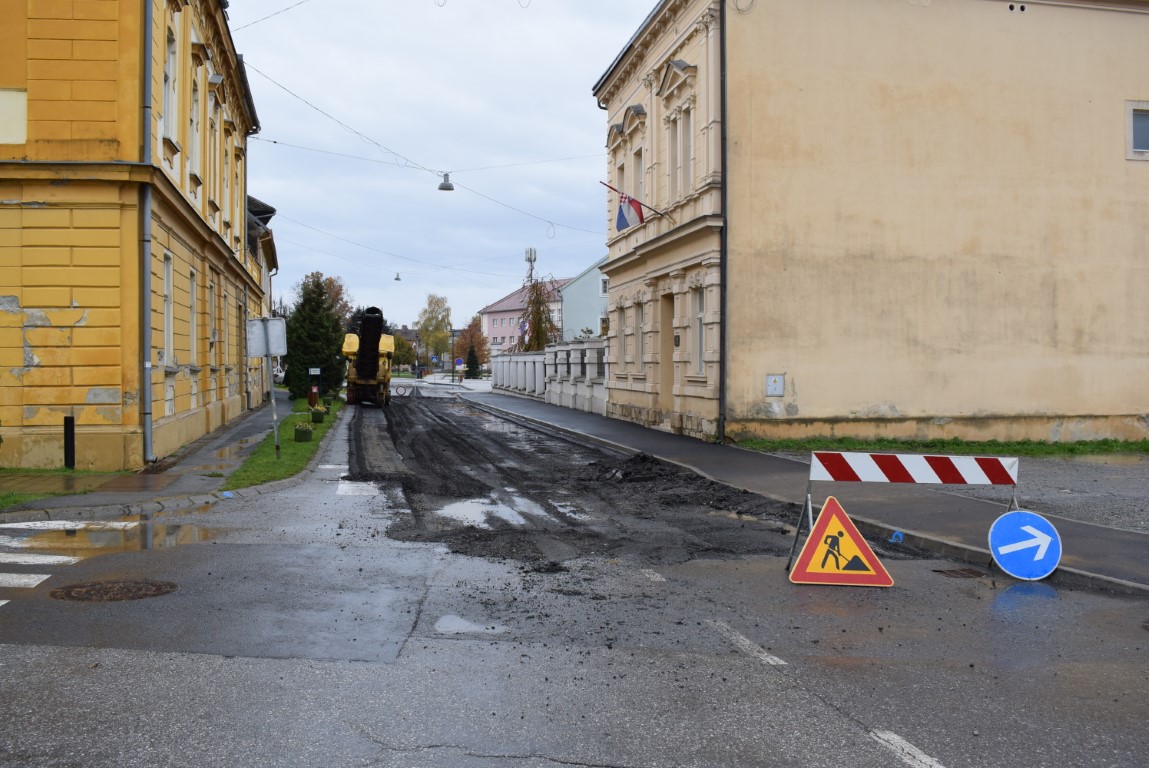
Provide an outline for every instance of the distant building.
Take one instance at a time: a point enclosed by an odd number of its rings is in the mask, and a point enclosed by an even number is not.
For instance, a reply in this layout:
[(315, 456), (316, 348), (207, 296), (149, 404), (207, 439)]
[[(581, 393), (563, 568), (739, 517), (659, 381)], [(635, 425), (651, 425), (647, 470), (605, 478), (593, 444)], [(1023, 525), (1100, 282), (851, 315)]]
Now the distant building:
[[(505, 297), (479, 310), (483, 331), (486, 336), (491, 355), (513, 350), (521, 343), (525, 330), (524, 322), (526, 314), (528, 287), (524, 286)], [(570, 278), (541, 281), (548, 283), (552, 298), (549, 304), (550, 315), (561, 333), (562, 327), (560, 290), (569, 282)]]
[(598, 337), (606, 334), (607, 312), (608, 280), (600, 268), (607, 261), (605, 257), (574, 278), (560, 288), (563, 340), (570, 340), (586, 336)]
[(700, 438), (832, 436), (1060, 440), (1149, 437), (1149, 300), (1149, 86), (1144, 65), (1149, 29), (1149, 1), (1055, 2), (792, 0), (660, 0), (592, 90), (602, 108), (611, 185), (648, 206), (618, 219), (619, 197), (611, 191), (609, 238), (609, 415)]
[(246, 319), (269, 314), (270, 276), (277, 264), (269, 222), (275, 210), (246, 195), (246, 139), (260, 127), (243, 65), (228, 30), (224, 0), (135, 2), (4, 2), (0, 45), (0, 439), (0, 465), (10, 467), (62, 466), (64, 417), (74, 418), (77, 468), (99, 470), (136, 469), (165, 456), (236, 417), (270, 391), (269, 371), (246, 355)]

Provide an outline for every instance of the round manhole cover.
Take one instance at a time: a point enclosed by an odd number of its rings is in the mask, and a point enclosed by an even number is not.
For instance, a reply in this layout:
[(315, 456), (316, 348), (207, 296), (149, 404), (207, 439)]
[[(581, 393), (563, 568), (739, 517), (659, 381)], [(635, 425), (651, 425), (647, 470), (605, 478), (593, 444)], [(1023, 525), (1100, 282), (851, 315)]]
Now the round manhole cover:
[(171, 582), (149, 581), (105, 581), (71, 585), (52, 590), (49, 594), (53, 599), (87, 602), (109, 602), (141, 599), (165, 595), (177, 590), (177, 585)]

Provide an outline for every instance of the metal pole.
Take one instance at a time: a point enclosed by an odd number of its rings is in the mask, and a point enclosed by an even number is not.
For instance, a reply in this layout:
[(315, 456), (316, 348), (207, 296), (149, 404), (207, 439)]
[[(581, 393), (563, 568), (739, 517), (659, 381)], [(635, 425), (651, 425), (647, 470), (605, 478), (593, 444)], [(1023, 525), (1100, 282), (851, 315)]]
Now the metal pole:
[(281, 457), (280, 441), (278, 430), (274, 377), (272, 373), (271, 362), (270, 345), (269, 318), (265, 317), (261, 319), (265, 338), (265, 371), (268, 377), (271, 406), (275, 452), (277, 462)]

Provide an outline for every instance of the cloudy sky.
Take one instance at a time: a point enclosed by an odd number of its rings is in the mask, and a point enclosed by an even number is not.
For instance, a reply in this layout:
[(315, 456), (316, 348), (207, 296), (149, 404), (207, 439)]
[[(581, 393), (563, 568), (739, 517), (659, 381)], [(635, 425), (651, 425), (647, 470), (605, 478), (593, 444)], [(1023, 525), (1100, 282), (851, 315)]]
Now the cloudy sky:
[[(465, 326), (477, 311), (520, 287), (526, 274), (525, 248), (538, 250), (537, 273), (558, 278), (575, 276), (606, 254), (605, 239), (611, 206), (600, 180), (606, 181), (606, 113), (597, 108), (591, 89), (657, 3), (651, 0), (232, 0), (228, 14), (237, 50), (244, 56), (262, 130), (249, 141), (249, 193), (278, 209), (273, 223), (280, 265), (272, 291), (285, 296), (310, 271), (341, 277), (356, 305), (379, 306), (390, 323), (413, 325), (431, 292), (447, 297), (455, 327)], [(456, 191), (439, 192), (437, 172), (449, 172)]]

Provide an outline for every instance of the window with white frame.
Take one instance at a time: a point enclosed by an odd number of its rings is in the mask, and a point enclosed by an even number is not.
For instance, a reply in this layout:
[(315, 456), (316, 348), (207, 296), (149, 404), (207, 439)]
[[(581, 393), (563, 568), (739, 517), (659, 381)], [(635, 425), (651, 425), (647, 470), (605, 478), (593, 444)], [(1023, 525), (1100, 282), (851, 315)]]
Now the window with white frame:
[(188, 146), (187, 152), (189, 173), (198, 179), (200, 174), (200, 94), (198, 80), (193, 80), (191, 94), (191, 103), (190, 107)]
[(197, 275), (195, 270), (191, 270), (189, 276), (189, 366), (198, 367), (198, 296)]
[(688, 196), (693, 189), (693, 150), (692, 139), (693, 135), (692, 118), (692, 109), (683, 109), (679, 118), (680, 160), (680, 166), (679, 170), (680, 176), (679, 182), (681, 193)]
[(222, 298), (222, 310), (223, 314), (222, 323), (222, 360), (224, 366), (229, 366), (231, 361), (230, 358), (230, 321), (228, 301), (229, 297), (227, 291), (224, 291)]
[(600, 296), (604, 297), (608, 295), (609, 283), (609, 278), (605, 276), (600, 276)]
[(644, 177), (643, 154), (642, 149), (638, 148), (632, 155), (631, 170), (633, 197), (637, 200), (642, 201), (645, 199), (644, 185)]
[(680, 194), (679, 180), (681, 169), (679, 138), (679, 121), (673, 118), (668, 125), (668, 161), (670, 196), (671, 201), (677, 200)]
[(1126, 101), (1126, 134), (1127, 138), (1126, 157), (1131, 160), (1149, 160), (1149, 101)]
[(174, 140), (177, 123), (178, 100), (177, 81), (178, 64), (177, 57), (177, 43), (175, 33), (169, 26), (166, 36), (166, 49), (164, 62), (161, 125), (161, 137)]
[(173, 257), (170, 252), (165, 252), (163, 260), (163, 345), (160, 363), (165, 367), (171, 367), (175, 365), (173, 350), (174, 342), (173, 324), (174, 318)]
[(644, 307), (643, 303), (639, 302), (635, 304), (635, 366), (638, 371), (644, 370), (644, 326), (645, 322), (644, 313)]
[(694, 319), (694, 345), (693, 354), (695, 361), (695, 369), (698, 374), (704, 373), (704, 361), (703, 357), (705, 348), (704, 326), (705, 308), (705, 289), (700, 287), (693, 289)]

